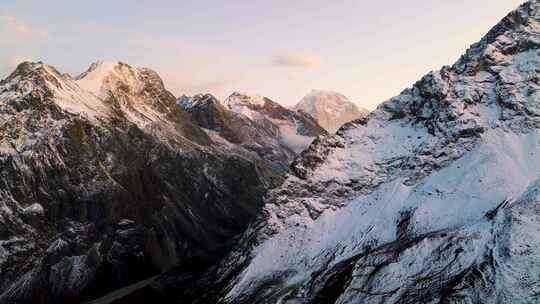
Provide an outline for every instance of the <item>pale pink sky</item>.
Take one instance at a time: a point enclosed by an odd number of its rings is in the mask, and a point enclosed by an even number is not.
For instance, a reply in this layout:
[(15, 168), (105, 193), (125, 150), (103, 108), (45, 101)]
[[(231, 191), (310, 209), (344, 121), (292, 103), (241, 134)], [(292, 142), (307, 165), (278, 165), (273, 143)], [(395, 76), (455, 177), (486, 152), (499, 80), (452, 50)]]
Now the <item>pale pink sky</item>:
[(416, 0), (398, 1), (328, 0), (274, 0), (270, 1), (248, 0), (227, 1), (189, 0), (134, 1), (128, 0), (106, 1), (82, 1), (59, 0), (52, 5), (49, 1), (4, 0), (0, 9), (0, 77), (4, 76), (21, 60), (40, 60), (76, 75), (97, 59), (120, 60), (133, 65), (153, 68), (161, 74), (168, 88), (177, 95), (210, 92), (222, 98), (236, 90), (261, 94), (287, 105), (294, 104), (312, 89), (334, 90), (342, 93), (361, 106), (371, 108), (409, 86), (429, 71), (454, 62), (471, 44), (479, 40), (492, 26), (523, 1), (519, 0), (454, 0), (450, 1)]

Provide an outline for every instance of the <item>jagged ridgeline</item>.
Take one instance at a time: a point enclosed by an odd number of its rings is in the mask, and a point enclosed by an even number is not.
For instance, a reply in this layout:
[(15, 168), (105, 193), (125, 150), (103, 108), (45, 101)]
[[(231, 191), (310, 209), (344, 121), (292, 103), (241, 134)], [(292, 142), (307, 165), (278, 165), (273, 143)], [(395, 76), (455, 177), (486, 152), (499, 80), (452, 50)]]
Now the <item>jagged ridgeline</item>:
[(333, 135), (319, 137), (292, 165), (296, 176), (289, 176), (281, 186), (268, 192), (263, 210), (231, 253), (196, 282), (174, 273), (161, 277), (146, 292), (169, 290), (171, 299), (188, 299), (196, 303), (514, 303), (538, 303), (540, 299), (540, 83), (540, 1), (528, 1), (503, 19), (479, 42), (473, 45), (457, 63), (428, 74), (410, 88), (381, 105), (366, 117), (343, 126)]
[(262, 207), (262, 197), (268, 187), (279, 182), (283, 173), (255, 155), (232, 149), (222, 150), (191, 116), (176, 104), (176, 98), (165, 89), (159, 76), (151, 70), (134, 68), (124, 63), (98, 62), (76, 79), (60, 73), (52, 67), (41, 63), (22, 63), (0, 86), (0, 303), (75, 303), (101, 295), (108, 291), (148, 278), (174, 266), (195, 258), (202, 264), (212, 262), (227, 252), (236, 234), (241, 233)]
[(224, 150), (231, 146), (235, 148), (240, 147), (254, 154), (268, 162), (277, 170), (288, 171), (290, 164), (299, 153), (308, 147), (316, 136), (328, 134), (311, 116), (300, 111), (290, 110), (267, 98), (256, 95), (235, 92), (222, 102), (210, 94), (201, 94), (191, 97), (183, 96), (178, 99), (178, 104), (190, 114), (201, 127), (205, 129), (215, 142), (222, 143)]
[(431, 73), (372, 112), (339, 128), (335, 134), (327, 134), (309, 114), (285, 109), (267, 98), (236, 92), (222, 102), (207, 94), (174, 99), (155, 72), (118, 63), (98, 62), (75, 80), (42, 63), (24, 63), (0, 85), (0, 303), (74, 303), (97, 298), (93, 303), (235, 303), (538, 303), (540, 297), (540, 1), (530, 0), (508, 15), (453, 65)]

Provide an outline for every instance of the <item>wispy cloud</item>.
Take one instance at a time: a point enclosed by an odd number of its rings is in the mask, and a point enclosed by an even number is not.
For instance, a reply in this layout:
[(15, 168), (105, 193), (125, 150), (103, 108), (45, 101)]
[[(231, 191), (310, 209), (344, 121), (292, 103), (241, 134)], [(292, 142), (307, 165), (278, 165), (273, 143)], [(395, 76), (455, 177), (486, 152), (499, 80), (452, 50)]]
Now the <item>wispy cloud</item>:
[(0, 46), (5, 47), (12, 47), (31, 43), (37, 41), (41, 41), (45, 40), (49, 37), (49, 33), (45, 30), (37, 27), (16, 16), (0, 16)]
[(276, 66), (294, 67), (309, 68), (315, 68), (321, 66), (321, 59), (311, 54), (305, 53), (293, 52), (288, 53), (284, 53), (276, 55), (273, 60), (273, 64)]

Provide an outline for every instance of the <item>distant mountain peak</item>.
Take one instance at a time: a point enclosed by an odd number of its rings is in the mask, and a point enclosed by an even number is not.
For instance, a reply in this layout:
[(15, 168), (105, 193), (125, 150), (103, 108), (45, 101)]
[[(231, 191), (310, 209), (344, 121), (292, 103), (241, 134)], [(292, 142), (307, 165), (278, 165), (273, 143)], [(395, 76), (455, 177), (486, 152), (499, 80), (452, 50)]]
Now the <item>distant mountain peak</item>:
[(223, 105), (230, 110), (236, 113), (242, 114), (248, 117), (253, 120), (260, 116), (259, 109), (263, 108), (269, 99), (266, 98), (259, 95), (249, 93), (239, 92), (234, 92), (223, 101)]
[(293, 108), (303, 111), (314, 117), (320, 125), (330, 132), (336, 131), (341, 125), (366, 115), (370, 112), (365, 109), (360, 109), (346, 97), (342, 94), (336, 92), (325, 90), (317, 90), (313, 89)]
[(248, 93), (235, 92), (222, 102), (210, 94), (199, 94), (192, 97), (184, 95), (179, 97), (176, 102), (182, 108), (192, 115), (202, 128), (218, 132), (224, 138), (232, 142), (241, 144), (249, 150), (254, 151), (280, 167), (287, 168), (294, 157), (306, 148), (318, 136), (328, 133), (309, 115), (286, 108), (264, 96)]
[(236, 91), (231, 94), (224, 102), (225, 105), (231, 108), (237, 105), (250, 105), (254, 106), (263, 107), (268, 99), (262, 96), (256, 94), (244, 92), (240, 92)]

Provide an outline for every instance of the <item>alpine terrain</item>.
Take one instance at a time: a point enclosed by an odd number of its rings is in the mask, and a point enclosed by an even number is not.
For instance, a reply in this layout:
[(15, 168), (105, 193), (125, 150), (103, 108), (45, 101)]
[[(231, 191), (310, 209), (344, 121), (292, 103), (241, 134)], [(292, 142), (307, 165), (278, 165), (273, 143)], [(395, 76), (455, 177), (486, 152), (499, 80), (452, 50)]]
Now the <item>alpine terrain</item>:
[(333, 92), (312, 92), (292, 111), (267, 98), (238, 92), (221, 101), (210, 94), (174, 98), (154, 71), (117, 62), (97, 62), (75, 79), (43, 63), (23, 63), (0, 84), (0, 303), (165, 303), (232, 304), (481, 303), (540, 303), (540, 0), (529, 0), (504, 18), (454, 64), (432, 72), (368, 114), (355, 114), (346, 98)]
[[(266, 203), (261, 213), (244, 234), (239, 244), (218, 266), (212, 268), (197, 284), (187, 285), (200, 287), (195, 303), (537, 303), (540, 299), (540, 28), (540, 1), (534, 0), (525, 3), (506, 17), (454, 64), (428, 74), (410, 88), (384, 103), (366, 117), (346, 124), (336, 134), (319, 137), (292, 165), (294, 174), (266, 196)], [(176, 284), (170, 275), (152, 286), (153, 290), (186, 282), (177, 277)], [(179, 300), (186, 291), (170, 288)]]
[(224, 101), (220, 101), (210, 94), (200, 94), (192, 97), (182, 96), (176, 102), (190, 114), (195, 120), (216, 142), (231, 143), (250, 151), (266, 161), (277, 170), (288, 171), (291, 163), (298, 154), (308, 147), (315, 137), (328, 133), (309, 115), (301, 111), (290, 110), (267, 98), (256, 95), (235, 92)]
[(363, 118), (369, 114), (368, 110), (358, 107), (342, 94), (330, 91), (312, 90), (309, 94), (304, 97), (293, 109), (304, 111), (314, 117), (320, 125), (324, 127), (328, 131), (334, 133), (344, 124), (359, 118)]
[(282, 174), (257, 157), (239, 148), (226, 150), (201, 128), (189, 114), (177, 106), (175, 97), (165, 89), (159, 76), (151, 70), (135, 68), (120, 62), (97, 62), (77, 78), (72, 78), (43, 63), (25, 62), (0, 83), (0, 303), (76, 303), (99, 296), (108, 291), (148, 278), (195, 258), (201, 263), (210, 263), (227, 253), (237, 234), (243, 231), (262, 206), (262, 197), (268, 187), (278, 183)]

